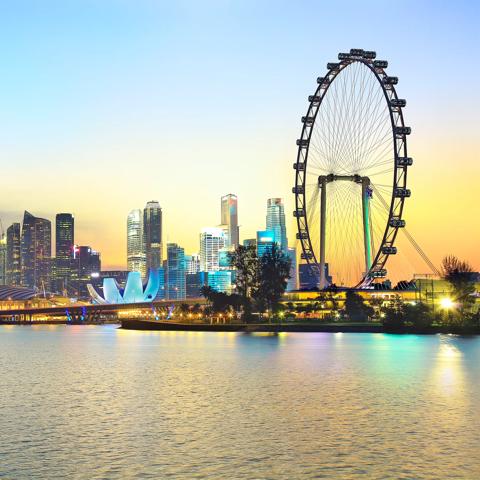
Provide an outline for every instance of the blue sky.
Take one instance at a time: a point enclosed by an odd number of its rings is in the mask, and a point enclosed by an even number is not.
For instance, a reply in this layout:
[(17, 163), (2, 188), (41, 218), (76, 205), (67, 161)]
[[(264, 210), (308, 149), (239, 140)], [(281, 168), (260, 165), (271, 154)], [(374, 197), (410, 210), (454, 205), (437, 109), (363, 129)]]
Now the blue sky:
[[(263, 226), (267, 197), (283, 196), (290, 212), (295, 144), (308, 95), (314, 91), (315, 79), (338, 52), (355, 47), (373, 49), (390, 63), (389, 72), (400, 77), (399, 92), (408, 100), (407, 121), (414, 129), (410, 151), (417, 160), (411, 183), (416, 196), (410, 214), (413, 231), (436, 261), (442, 254), (436, 245), (440, 222), (455, 220), (466, 241), (462, 247), (447, 239), (444, 249), (471, 256), (480, 268), (477, 250), (480, 229), (469, 220), (475, 213), (469, 193), (475, 186), (472, 180), (480, 175), (478, 157), (479, 61), (479, 8), (477, 2), (401, 2), (245, 1), (179, 2), (110, 0), (86, 1), (21, 1), (0, 2), (0, 157), (2, 162), (3, 190), (0, 215), (5, 224), (19, 219), (24, 208), (52, 219), (57, 211), (73, 211), (77, 218), (79, 242), (101, 249), (105, 265), (121, 266), (125, 260), (125, 219), (130, 209), (143, 206), (148, 200), (158, 199), (164, 208), (168, 239), (196, 251), (200, 227), (219, 223), (219, 195), (230, 192), (238, 194), (242, 237), (249, 237)], [(441, 187), (450, 180), (456, 186), (445, 194)], [(293, 223), (289, 218), (290, 238), (294, 238)]]

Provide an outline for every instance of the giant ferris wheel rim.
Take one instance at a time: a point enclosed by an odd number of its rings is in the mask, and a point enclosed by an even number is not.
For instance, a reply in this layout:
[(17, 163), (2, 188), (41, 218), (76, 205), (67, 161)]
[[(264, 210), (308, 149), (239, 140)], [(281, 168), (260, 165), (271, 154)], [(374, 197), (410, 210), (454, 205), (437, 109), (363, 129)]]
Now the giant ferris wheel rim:
[(295, 197), (295, 208), (294, 215), (297, 221), (297, 238), (300, 242), (302, 247), (302, 257), (310, 267), (319, 273), (319, 265), (313, 246), (308, 221), (306, 195), (306, 183), (310, 142), (315, 122), (327, 92), (340, 73), (345, 69), (356, 63), (360, 63), (366, 66), (375, 77), (382, 90), (388, 109), (390, 120), (394, 155), (393, 162), (393, 175), (392, 188), (388, 216), (382, 239), (370, 268), (354, 287), (369, 285), (373, 279), (386, 276), (385, 265), (390, 255), (397, 253), (394, 244), (399, 229), (406, 225), (403, 216), (405, 198), (411, 195), (407, 187), (407, 172), (412, 160), (408, 158), (407, 137), (410, 133), (410, 128), (405, 126), (403, 111), (406, 102), (398, 97), (395, 86), (398, 80), (396, 77), (389, 77), (386, 72), (388, 62), (381, 60), (375, 60), (376, 52), (370, 52), (359, 49), (353, 49), (348, 53), (339, 53), (339, 62), (328, 63), (326, 76), (317, 78), (317, 87), (314, 94), (309, 97), (309, 103), (306, 116), (302, 118), (303, 125), (300, 138), (297, 142), (298, 148), (296, 161), (294, 165), (295, 171), (295, 186), (293, 190)]

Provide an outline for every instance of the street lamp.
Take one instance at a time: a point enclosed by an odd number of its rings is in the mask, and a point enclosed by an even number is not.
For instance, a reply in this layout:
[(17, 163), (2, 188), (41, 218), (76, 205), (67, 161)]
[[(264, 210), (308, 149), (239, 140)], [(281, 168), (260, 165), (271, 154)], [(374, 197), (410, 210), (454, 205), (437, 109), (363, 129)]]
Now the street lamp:
[(454, 308), (455, 304), (450, 298), (446, 297), (445, 297), (440, 300), (440, 306), (442, 309), (449, 310), (453, 308)]

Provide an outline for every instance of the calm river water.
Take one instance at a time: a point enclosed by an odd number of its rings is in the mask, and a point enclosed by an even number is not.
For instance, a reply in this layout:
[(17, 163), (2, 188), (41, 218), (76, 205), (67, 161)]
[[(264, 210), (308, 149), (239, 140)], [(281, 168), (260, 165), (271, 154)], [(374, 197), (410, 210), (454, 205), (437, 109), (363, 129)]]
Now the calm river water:
[(38, 327), (0, 327), (0, 479), (57, 479), (202, 478), (225, 479), (374, 478), (480, 478), (480, 337), (307, 333), (283, 334), (275, 336), (228, 333), (145, 332), (123, 331), (111, 326), (46, 326)]

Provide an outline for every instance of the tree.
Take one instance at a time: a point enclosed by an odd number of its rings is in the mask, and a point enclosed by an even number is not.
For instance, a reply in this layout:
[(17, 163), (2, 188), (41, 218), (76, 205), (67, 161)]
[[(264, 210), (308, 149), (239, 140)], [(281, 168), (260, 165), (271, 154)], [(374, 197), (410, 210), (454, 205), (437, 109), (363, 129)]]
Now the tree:
[(368, 321), (368, 318), (373, 315), (374, 311), (372, 307), (366, 305), (361, 295), (356, 292), (352, 290), (347, 290), (346, 294), (346, 298), (344, 307), (346, 315), (348, 316), (351, 321), (360, 322), (364, 322)]
[(236, 250), (228, 254), (229, 260), (231, 265), (236, 271), (235, 288), (239, 295), (246, 299), (252, 298), (252, 292), (256, 289), (258, 282), (258, 277), (257, 273), (259, 264), (255, 246), (243, 246), (239, 245)]
[(384, 303), (384, 299), (381, 297), (371, 297), (369, 300), (369, 304), (374, 310), (375, 317), (377, 318), (381, 317), (381, 310)]
[(420, 302), (416, 303), (404, 303), (402, 307), (402, 312), (406, 322), (419, 329), (423, 329), (431, 327), (433, 320), (433, 313), (431, 309), (427, 304)]
[(185, 303), (182, 303), (179, 307), (181, 313), (184, 314), (189, 313), (190, 309), (189, 305)]
[(258, 283), (253, 295), (260, 310), (268, 310), (272, 312), (276, 312), (281, 298), (286, 289), (288, 279), (290, 278), (290, 269), (291, 263), (290, 258), (283, 253), (276, 244), (273, 244), (271, 249), (267, 250), (258, 261), (259, 263), (258, 274)]
[(405, 325), (405, 318), (403, 312), (403, 302), (400, 296), (398, 294), (393, 300), (389, 302), (387, 306), (382, 307), (382, 311), (381, 315), (383, 324), (387, 329), (391, 329), (395, 330), (403, 328)]
[(232, 294), (230, 295), (226, 293), (217, 291), (208, 286), (202, 286), (201, 291), (202, 295), (206, 298), (209, 303), (211, 307), (212, 312), (217, 313), (224, 313), (232, 309), (238, 312), (243, 305), (242, 297), (236, 294)]
[(454, 299), (459, 305), (461, 311), (472, 306), (475, 301), (473, 294), (475, 293), (475, 285), (472, 276), (473, 269), (469, 263), (465, 261), (462, 261), (453, 255), (447, 255), (442, 262), (442, 273), (444, 278), (451, 286), (453, 291)]
[(427, 304), (420, 302), (404, 302), (399, 295), (385, 307), (382, 307), (382, 315), (383, 325), (387, 328), (394, 330), (400, 330), (407, 326), (422, 330), (427, 329), (433, 325), (434, 315), (432, 310)]

